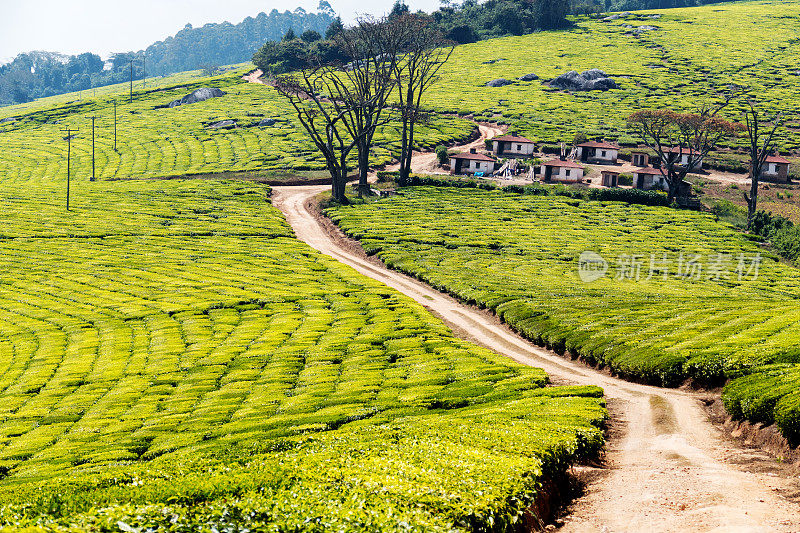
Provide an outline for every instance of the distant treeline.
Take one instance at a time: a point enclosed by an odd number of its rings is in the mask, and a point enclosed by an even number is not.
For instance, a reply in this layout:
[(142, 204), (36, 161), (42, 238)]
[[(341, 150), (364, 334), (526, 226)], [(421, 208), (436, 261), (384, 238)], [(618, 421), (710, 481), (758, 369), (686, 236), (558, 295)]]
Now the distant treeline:
[(334, 19), (334, 13), (327, 1), (321, 0), (316, 13), (310, 13), (300, 8), (293, 11), (262, 13), (255, 17), (250, 17), (235, 25), (227, 22), (194, 28), (190, 24), (173, 36), (150, 45), (145, 51), (117, 53), (110, 58), (110, 70), (98, 55), (90, 53), (71, 56), (48, 52), (35, 52), (20, 54), (11, 62), (0, 66), (0, 105), (23, 103), (39, 98), (127, 81), (130, 76), (130, 63), (133, 59), (134, 79), (141, 79), (146, 70), (147, 76), (163, 75), (201, 68), (246, 62), (265, 41), (280, 40), (290, 28), (301, 33), (309, 30), (324, 33)]

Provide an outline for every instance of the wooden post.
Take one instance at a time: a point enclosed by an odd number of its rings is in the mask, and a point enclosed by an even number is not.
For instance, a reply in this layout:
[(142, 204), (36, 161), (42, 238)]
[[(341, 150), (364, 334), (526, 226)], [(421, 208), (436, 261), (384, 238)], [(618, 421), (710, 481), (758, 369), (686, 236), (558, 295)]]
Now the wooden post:
[(114, 151), (117, 152), (117, 103), (115, 99), (113, 103), (114, 109)]
[(96, 179), (95, 153), (95, 126), (96, 116), (91, 116), (92, 122), (92, 174), (91, 181), (95, 181)]
[(133, 59), (131, 59), (130, 62), (130, 102), (132, 105), (133, 99), (132, 93), (133, 91)]

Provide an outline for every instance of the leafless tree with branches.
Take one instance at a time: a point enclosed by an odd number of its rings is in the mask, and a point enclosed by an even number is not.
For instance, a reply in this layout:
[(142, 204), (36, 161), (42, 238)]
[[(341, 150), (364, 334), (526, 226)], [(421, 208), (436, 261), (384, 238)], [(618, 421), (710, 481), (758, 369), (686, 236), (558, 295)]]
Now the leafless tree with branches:
[[(728, 105), (735, 95), (731, 94), (717, 107), (702, 106), (696, 113), (680, 113), (668, 109), (642, 110), (634, 113), (628, 117), (627, 122), (647, 146), (654, 151), (659, 162), (668, 185), (668, 198), (673, 201), (681, 192), (681, 185), (688, 173), (699, 166), (708, 153), (724, 139), (733, 136), (744, 128), (741, 124), (729, 121), (718, 116), (719, 112)], [(685, 162), (681, 160), (686, 156)]]
[[(781, 112), (776, 113), (772, 119), (762, 120), (758, 109), (752, 100), (748, 100), (748, 110), (744, 113), (749, 143), (748, 150), (750, 161), (750, 193), (742, 192), (748, 207), (748, 215), (747, 220), (748, 228), (751, 228), (757, 211), (758, 189), (765, 163), (775, 150), (776, 135), (783, 122), (783, 116)], [(762, 133), (761, 126), (767, 126)]]

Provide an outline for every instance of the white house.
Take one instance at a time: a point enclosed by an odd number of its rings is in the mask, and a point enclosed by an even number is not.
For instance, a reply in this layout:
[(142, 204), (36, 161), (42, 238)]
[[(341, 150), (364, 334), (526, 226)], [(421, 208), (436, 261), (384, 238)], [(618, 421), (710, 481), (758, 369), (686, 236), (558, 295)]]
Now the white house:
[(450, 156), (450, 174), (474, 174), (478, 172), (482, 172), (487, 175), (493, 173), (497, 164), (497, 160), (487, 155), (478, 153), (476, 149), (472, 148), (468, 153), (455, 154)]
[(556, 159), (543, 163), (543, 175), (542, 180), (546, 182), (575, 183), (579, 183), (583, 179), (584, 173), (583, 167), (574, 161), (563, 159)]
[(616, 145), (604, 142), (594, 141), (590, 141), (576, 145), (576, 159), (583, 162), (603, 164), (616, 164), (617, 162), (619, 147)]
[(639, 150), (635, 150), (631, 152), (631, 162), (633, 166), (638, 167), (649, 167), (649, 154), (645, 151)]
[(633, 178), (633, 187), (638, 189), (647, 190), (659, 190), (668, 191), (669, 188), (667, 180), (661, 169), (648, 167), (644, 168), (637, 168), (632, 172)]
[(768, 156), (762, 168), (762, 176), (765, 180), (788, 183), (790, 181), (789, 174), (789, 169), (790, 161), (780, 156)]
[(601, 175), (601, 184), (605, 187), (617, 187), (619, 179), (620, 172), (611, 170), (602, 170)]
[(496, 156), (501, 157), (511, 156), (512, 157), (519, 157), (532, 156), (535, 150), (535, 146), (534, 142), (524, 137), (518, 136), (512, 131), (510, 134), (497, 137), (491, 139), (492, 143), (492, 151)]
[(687, 167), (691, 170), (702, 170), (703, 160), (700, 153), (690, 148), (673, 147), (665, 150), (665, 155), (673, 154), (677, 156), (676, 161), (679, 165)]

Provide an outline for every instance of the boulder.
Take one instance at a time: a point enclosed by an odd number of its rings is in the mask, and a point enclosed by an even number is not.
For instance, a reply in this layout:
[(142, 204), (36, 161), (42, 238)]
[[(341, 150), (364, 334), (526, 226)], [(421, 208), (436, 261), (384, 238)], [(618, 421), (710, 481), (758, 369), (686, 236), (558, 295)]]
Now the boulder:
[(489, 65), (502, 61), (506, 61), (507, 60), (503, 58), (499, 58), (497, 59), (488, 60), (483, 62), (481, 63)]
[(583, 91), (616, 89), (619, 88), (618, 84), (607, 75), (604, 71), (595, 68), (579, 73), (576, 71), (570, 71), (559, 76), (549, 82), (549, 87), (572, 92)]
[(271, 118), (264, 118), (259, 122), (258, 126), (261, 127), (267, 127), (275, 125), (276, 121), (275, 119)]
[(237, 127), (236, 121), (232, 120), (222, 120), (208, 125), (208, 128), (213, 129), (231, 129)]
[(518, 78), (521, 81), (531, 81), (538, 80), (539, 76), (533, 73), (531, 73), (522, 76)]
[(499, 78), (486, 83), (486, 86), (491, 87), (500, 87), (504, 86), (511, 85), (513, 82), (507, 79), (501, 78)]
[(217, 88), (212, 88), (204, 87), (194, 91), (188, 95), (185, 96), (168, 104), (168, 108), (173, 108), (178, 106), (197, 103), (213, 98), (224, 96), (226, 93)]

